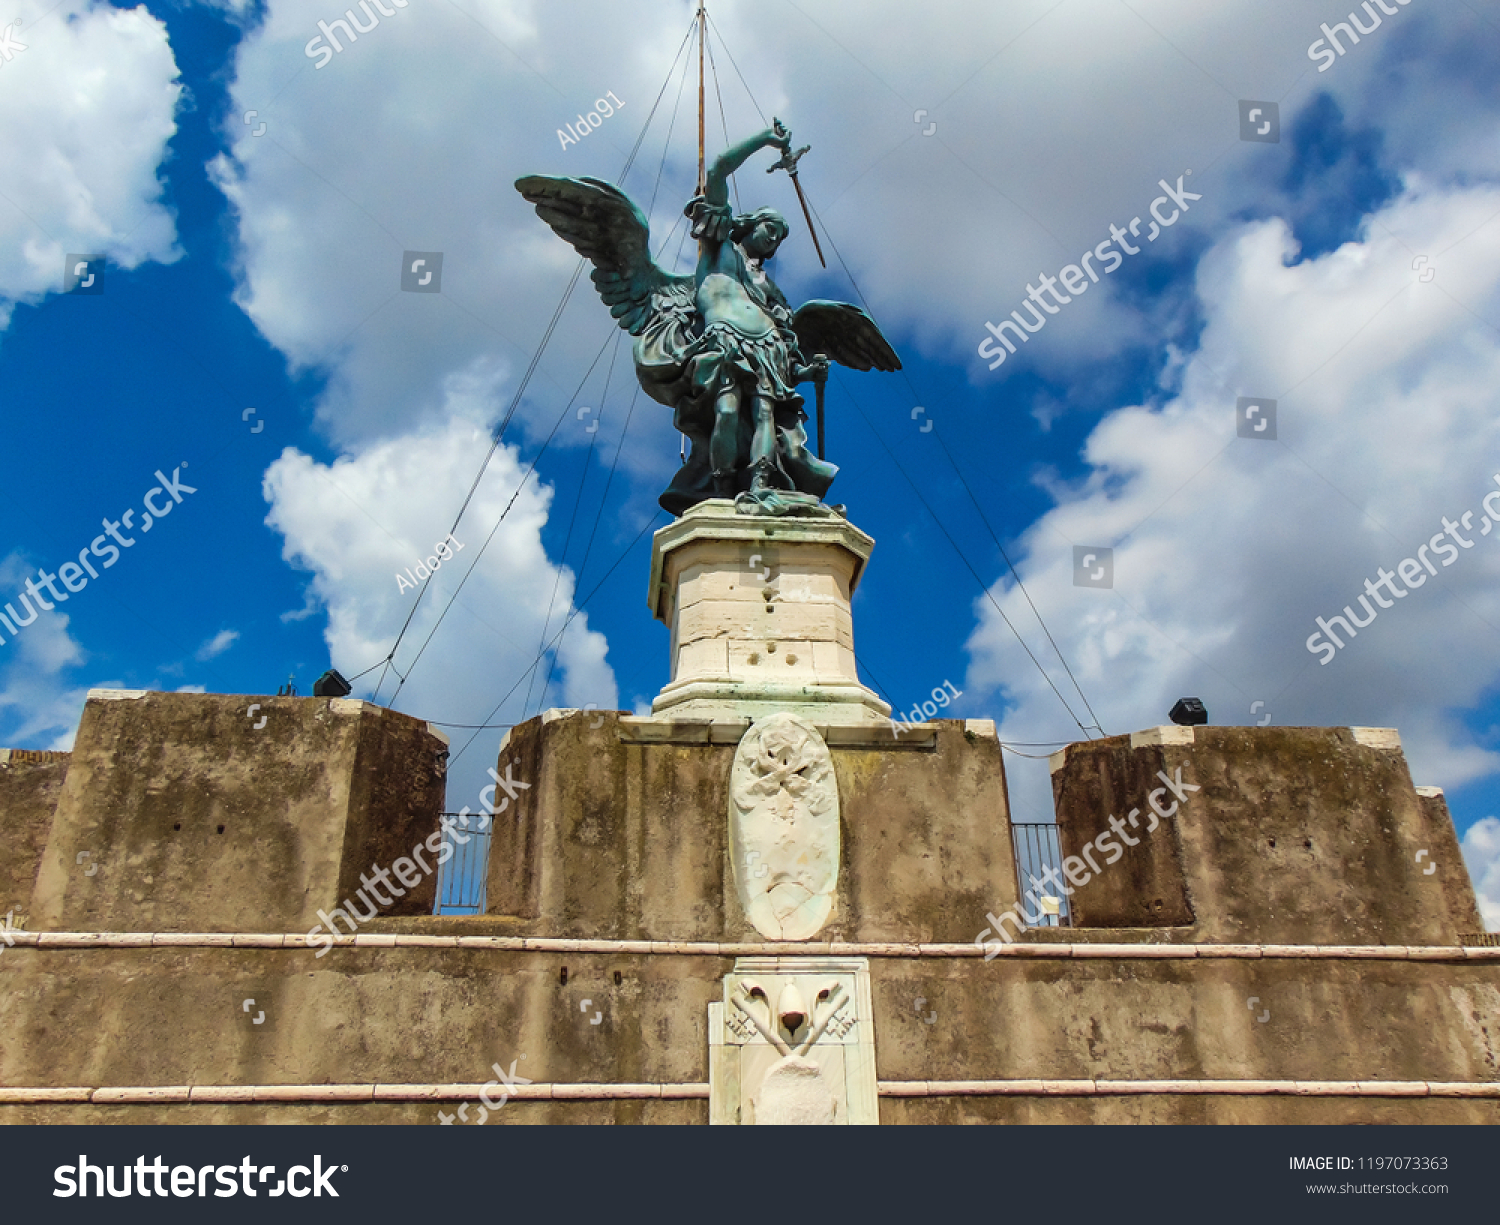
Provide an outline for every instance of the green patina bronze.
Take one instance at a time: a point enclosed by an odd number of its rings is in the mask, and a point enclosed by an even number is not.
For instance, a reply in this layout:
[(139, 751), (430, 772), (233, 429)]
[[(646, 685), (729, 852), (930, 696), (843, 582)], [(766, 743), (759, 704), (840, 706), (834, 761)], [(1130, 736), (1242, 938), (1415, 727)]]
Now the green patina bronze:
[(668, 274), (650, 258), (648, 220), (625, 194), (599, 179), (531, 176), (518, 179), (515, 187), (554, 231), (594, 265), (592, 281), (620, 327), (635, 337), (634, 360), (640, 385), (652, 398), (674, 410), (674, 425), (692, 444), (687, 459), (658, 501), (675, 516), (707, 498), (730, 497), (744, 514), (831, 514), (821, 501), (839, 469), (809, 451), (799, 383), (825, 381), (831, 360), (858, 370), (899, 371), (901, 362), (873, 320), (855, 305), (812, 300), (794, 311), (762, 267), (790, 232), (786, 220), (771, 207), (736, 216), (729, 206), (727, 178), (761, 148), (780, 148), (785, 169), (792, 158), (790, 132), (776, 120), (774, 127), (728, 148), (707, 170), (705, 191), (685, 207), (701, 252), (693, 275)]

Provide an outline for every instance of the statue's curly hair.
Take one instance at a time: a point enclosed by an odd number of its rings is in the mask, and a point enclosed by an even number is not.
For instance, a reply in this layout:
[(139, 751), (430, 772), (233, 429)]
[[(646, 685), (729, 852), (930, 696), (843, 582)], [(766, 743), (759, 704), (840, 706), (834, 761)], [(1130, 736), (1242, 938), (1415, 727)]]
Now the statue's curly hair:
[(788, 237), (790, 231), (786, 218), (777, 210), (767, 205), (751, 213), (738, 215), (733, 218), (730, 234), (732, 240), (738, 242), (749, 235), (757, 225), (764, 221), (773, 222), (780, 227), (782, 242)]

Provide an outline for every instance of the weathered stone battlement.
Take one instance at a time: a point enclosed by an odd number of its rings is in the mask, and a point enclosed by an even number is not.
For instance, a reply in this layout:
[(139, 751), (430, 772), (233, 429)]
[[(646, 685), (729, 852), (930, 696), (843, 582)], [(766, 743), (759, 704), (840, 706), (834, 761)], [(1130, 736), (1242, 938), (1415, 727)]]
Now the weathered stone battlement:
[[(1500, 1122), (1500, 950), (1484, 940), (1441, 793), (1413, 788), (1396, 739), (1355, 729), (1170, 728), (1072, 746), (1053, 763), (1064, 852), (1101, 868), (1071, 899), (1079, 927), (1032, 929), (1010, 944), (974, 942), (987, 913), (1018, 900), (1001, 751), (988, 722), (822, 728), (838, 784), (842, 864), (830, 920), (810, 941), (767, 941), (740, 913), (728, 846), (729, 767), (746, 724), (553, 711), (515, 728), (501, 752), (499, 774), (527, 782), (496, 817), (487, 916), (433, 917), (430, 886), (325, 948), (306, 934), (374, 862), (388, 864), (438, 827), (444, 743), (420, 721), (355, 702), (263, 698), (254, 724), (243, 697), (152, 694), (91, 700), (70, 761), (0, 763), (4, 878), (32, 917), (0, 959), (0, 1120), (22, 1122), (429, 1122), (478, 1097), (495, 1062), (526, 1078), (489, 1122), (709, 1122), (710, 1005), (723, 1000), (726, 975), (868, 958), (869, 1014), (843, 1059), (872, 1058), (881, 1122)], [(1162, 786), (1158, 771), (1199, 788), (1116, 860), (1101, 852), (1100, 836)]]

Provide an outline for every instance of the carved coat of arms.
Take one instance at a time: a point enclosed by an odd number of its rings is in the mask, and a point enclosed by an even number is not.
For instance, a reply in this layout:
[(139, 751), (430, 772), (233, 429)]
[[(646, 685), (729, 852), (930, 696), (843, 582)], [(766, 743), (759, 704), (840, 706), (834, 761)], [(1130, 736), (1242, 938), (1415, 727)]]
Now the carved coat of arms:
[(730, 823), (731, 855), (738, 897), (752, 925), (769, 940), (809, 940), (825, 925), (831, 912), (837, 884), (840, 855), (838, 794), (831, 755), (814, 726), (802, 717), (780, 711), (756, 721), (742, 739), (732, 769), (730, 784)]

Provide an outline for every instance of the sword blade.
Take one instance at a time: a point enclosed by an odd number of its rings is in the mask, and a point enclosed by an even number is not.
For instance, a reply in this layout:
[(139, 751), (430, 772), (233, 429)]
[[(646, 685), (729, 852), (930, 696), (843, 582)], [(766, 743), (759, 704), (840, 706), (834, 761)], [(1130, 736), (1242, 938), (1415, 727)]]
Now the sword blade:
[(789, 176), (792, 180), (794, 186), (817, 254), (821, 265), (826, 269), (826, 261), (823, 256), (816, 232), (797, 174), (789, 171)]

